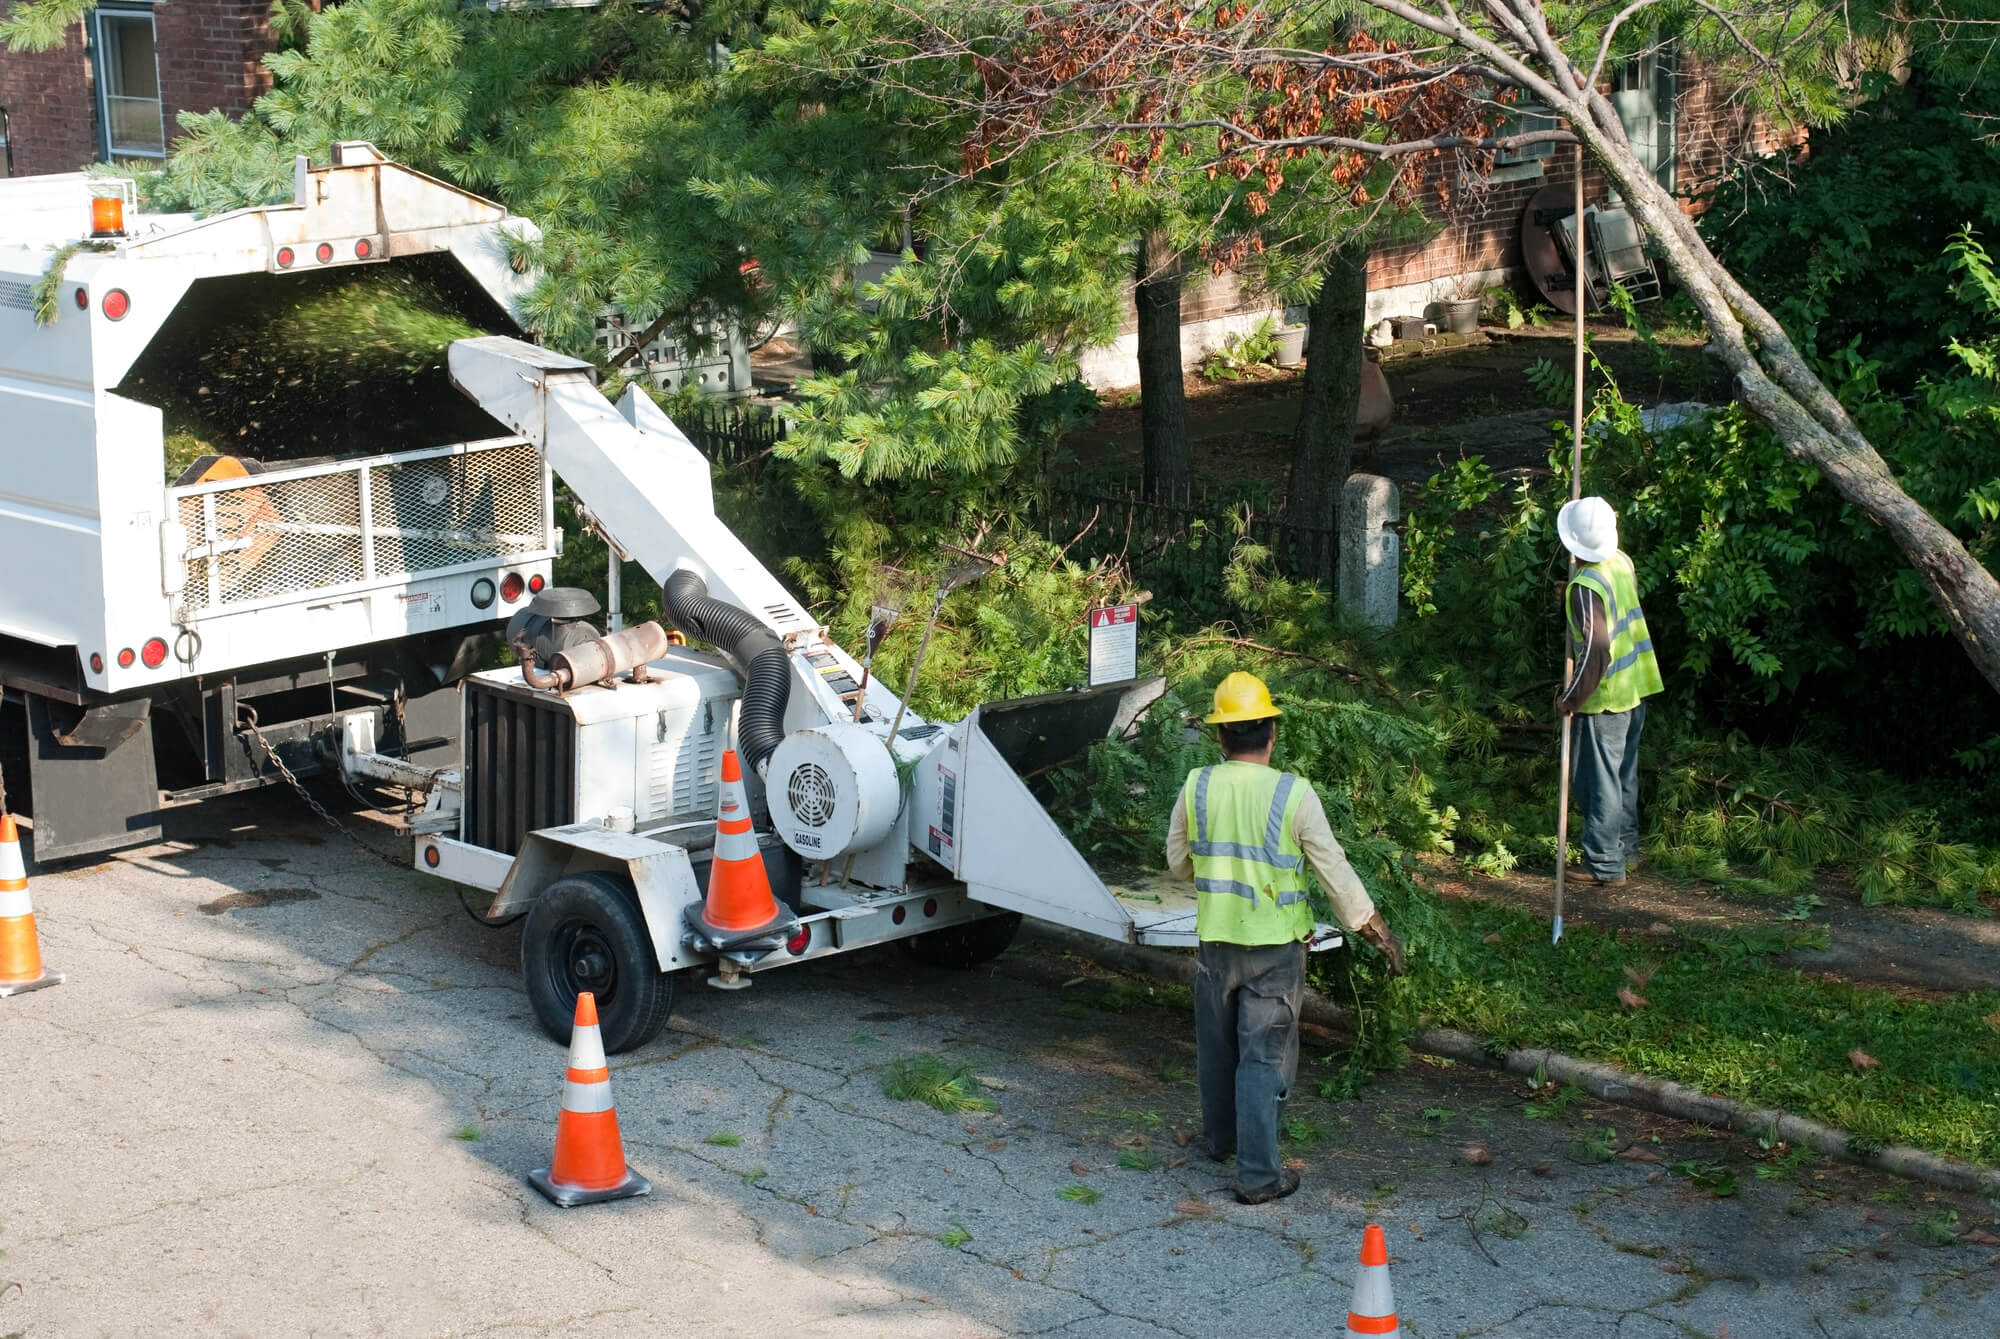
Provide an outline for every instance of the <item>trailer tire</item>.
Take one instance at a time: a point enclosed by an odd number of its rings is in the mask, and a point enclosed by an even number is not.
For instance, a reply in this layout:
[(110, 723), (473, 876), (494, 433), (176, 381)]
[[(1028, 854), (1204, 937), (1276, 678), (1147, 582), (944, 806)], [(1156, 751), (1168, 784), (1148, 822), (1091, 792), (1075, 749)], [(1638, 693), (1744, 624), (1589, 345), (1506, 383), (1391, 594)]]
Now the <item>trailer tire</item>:
[(1011, 945), (1022, 923), (1022, 915), (1016, 911), (927, 932), (902, 941), (907, 951), (921, 962), (934, 967), (965, 971), (995, 959)]
[(523, 980), (539, 1021), (551, 1038), (566, 1045), (570, 1040), (578, 995), (585, 989), (595, 993), (603, 1044), (609, 1055), (637, 1049), (658, 1034), (672, 1010), (676, 979), (660, 969), (636, 894), (627, 880), (602, 872), (583, 872), (560, 878), (541, 893), (527, 913), (521, 940)]

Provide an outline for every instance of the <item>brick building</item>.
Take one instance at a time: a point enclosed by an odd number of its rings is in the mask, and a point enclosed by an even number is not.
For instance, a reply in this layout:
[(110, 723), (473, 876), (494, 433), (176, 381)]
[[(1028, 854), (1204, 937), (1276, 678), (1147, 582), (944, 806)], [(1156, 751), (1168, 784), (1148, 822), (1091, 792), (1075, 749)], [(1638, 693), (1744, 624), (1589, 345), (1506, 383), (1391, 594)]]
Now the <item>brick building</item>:
[(106, 0), (72, 30), (63, 46), (45, 53), (23, 53), (0, 49), (0, 129), (7, 141), (0, 172), (21, 175), (74, 171), (93, 161), (159, 159), (176, 133), (179, 112), (220, 109), (234, 116), (244, 111), (269, 84), (261, 59), (273, 46), (268, 29), (269, 0)]
[[(1370, 258), (1368, 321), (1399, 315), (1424, 315), (1435, 302), (1509, 282), (1519, 270), (1521, 223), (1530, 198), (1548, 186), (1571, 187), (1575, 170), (1572, 148), (1542, 143), (1498, 158), (1491, 173), (1474, 188), (1460, 187), (1461, 213), (1427, 241), (1379, 248)], [(1769, 153), (1780, 146), (1763, 124), (1746, 115), (1690, 58), (1677, 60), (1670, 50), (1625, 63), (1610, 80), (1609, 91), (1636, 151), (1664, 183), (1681, 195), (1686, 212), (1699, 212), (1705, 190), (1745, 152)], [(1262, 321), (1286, 315), (1268, 295), (1253, 291), (1233, 273), (1211, 278), (1190, 278), (1183, 297), (1183, 359), (1189, 369), (1233, 334), (1245, 334)], [(1081, 360), (1084, 379), (1103, 389), (1137, 383), (1136, 316), (1128, 301), (1126, 318), (1115, 343), (1086, 352)], [(1615, 203), (1602, 174), (1586, 158), (1585, 201), (1600, 206)], [(1528, 129), (1541, 128), (1530, 108), (1521, 113)]]

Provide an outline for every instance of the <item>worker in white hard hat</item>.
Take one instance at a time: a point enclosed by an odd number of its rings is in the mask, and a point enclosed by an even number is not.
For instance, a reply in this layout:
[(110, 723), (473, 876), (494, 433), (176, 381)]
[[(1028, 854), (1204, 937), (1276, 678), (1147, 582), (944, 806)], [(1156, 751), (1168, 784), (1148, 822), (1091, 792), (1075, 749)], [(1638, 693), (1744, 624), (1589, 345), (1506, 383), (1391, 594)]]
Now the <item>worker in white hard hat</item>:
[(1635, 566), (1619, 548), (1616, 515), (1604, 498), (1592, 496), (1567, 502), (1556, 517), (1561, 542), (1580, 562), (1565, 592), (1565, 611), (1576, 669), (1557, 697), (1558, 712), (1575, 715), (1572, 755), (1574, 789), (1583, 818), (1582, 852), (1586, 876), (1600, 886), (1622, 886), (1638, 852), (1638, 754), (1645, 716), (1645, 698), (1662, 691), (1663, 681), (1641, 604)]
[(1299, 1015), (1314, 917), (1308, 901), (1307, 867), (1318, 877), (1341, 923), (1381, 950), (1397, 975), (1404, 970), (1403, 946), (1385, 922), (1336, 841), (1311, 782), (1269, 766), (1280, 712), (1263, 681), (1238, 671), (1219, 684), (1207, 722), (1216, 726), (1225, 761), (1192, 771), (1171, 811), (1166, 858), (1173, 874), (1196, 881), (1198, 950), (1195, 989), (1197, 1072), (1207, 1156), (1218, 1162), (1237, 1157), (1236, 1195), (1246, 1205), (1287, 1197), (1299, 1187), (1298, 1173), (1281, 1168), (1278, 1143), (1279, 1121), (1297, 1072)]

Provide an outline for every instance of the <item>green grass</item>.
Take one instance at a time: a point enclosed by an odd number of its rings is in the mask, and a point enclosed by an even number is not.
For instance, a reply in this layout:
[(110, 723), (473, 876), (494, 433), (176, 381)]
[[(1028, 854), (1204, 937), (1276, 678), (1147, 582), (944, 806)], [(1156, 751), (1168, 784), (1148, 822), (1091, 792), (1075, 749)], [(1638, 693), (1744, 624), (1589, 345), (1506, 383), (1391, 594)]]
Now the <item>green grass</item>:
[(951, 1066), (930, 1052), (893, 1060), (883, 1072), (882, 1089), (885, 1096), (900, 1101), (919, 1101), (940, 1111), (951, 1113), (995, 1110), (995, 1102), (979, 1094), (979, 1084), (969, 1066)]
[[(1550, 946), (1546, 922), (1511, 909), (1475, 902), (1443, 907), (1451, 931), (1452, 970), (1419, 970), (1407, 982), (1425, 1019), (1509, 1047), (1545, 1047), (1682, 1083), (1744, 1102), (1789, 1110), (1844, 1129), (1868, 1144), (1907, 1144), (1979, 1163), (2000, 1165), (2000, 1029), (1986, 1019), (2000, 1010), (2000, 995), (1978, 992), (1938, 1001), (1917, 1000), (1775, 967), (1765, 955), (1783, 943), (1735, 936), (1627, 943), (1587, 926), (1569, 925), (1560, 946)], [(1644, 992), (1650, 1007), (1630, 1011), (1616, 1000), (1626, 966), (1653, 970)], [(1560, 1118), (1585, 1095), (1568, 1089), (1532, 1101), (1528, 1114)], [(1846, 1055), (1857, 1048), (1881, 1061), (1879, 1068), (1857, 1073)]]
[(1080, 1184), (1073, 1184), (1063, 1188), (1059, 1193), (1059, 1197), (1068, 1202), (1087, 1205), (1096, 1203), (1102, 1198), (1101, 1193), (1092, 1187)]
[(1160, 1166), (1160, 1160), (1154, 1155), (1141, 1149), (1129, 1148), (1120, 1151), (1117, 1160), (1118, 1165), (1122, 1168), (1139, 1171), (1154, 1171)]
[(973, 1240), (972, 1235), (962, 1222), (955, 1221), (950, 1228), (939, 1234), (938, 1241), (944, 1246), (950, 1249), (958, 1249)]
[(454, 1131), (451, 1137), (456, 1140), (467, 1142), (479, 1141), (483, 1136), (482, 1131), (476, 1126), (468, 1124)]
[(710, 1145), (725, 1147), (739, 1147), (742, 1141), (740, 1135), (732, 1132), (717, 1132), (706, 1136), (703, 1142)]

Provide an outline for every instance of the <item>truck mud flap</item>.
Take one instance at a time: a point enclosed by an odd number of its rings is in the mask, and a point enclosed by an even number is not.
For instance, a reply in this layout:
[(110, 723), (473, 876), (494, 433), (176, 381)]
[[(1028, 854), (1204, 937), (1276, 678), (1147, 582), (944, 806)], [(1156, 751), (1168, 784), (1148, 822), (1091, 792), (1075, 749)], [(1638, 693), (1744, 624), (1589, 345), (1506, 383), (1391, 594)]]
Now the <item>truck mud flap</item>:
[(157, 841), (162, 835), (149, 701), (143, 698), (81, 709), (28, 694), (26, 704), (33, 826), (33, 856), (39, 864)]

